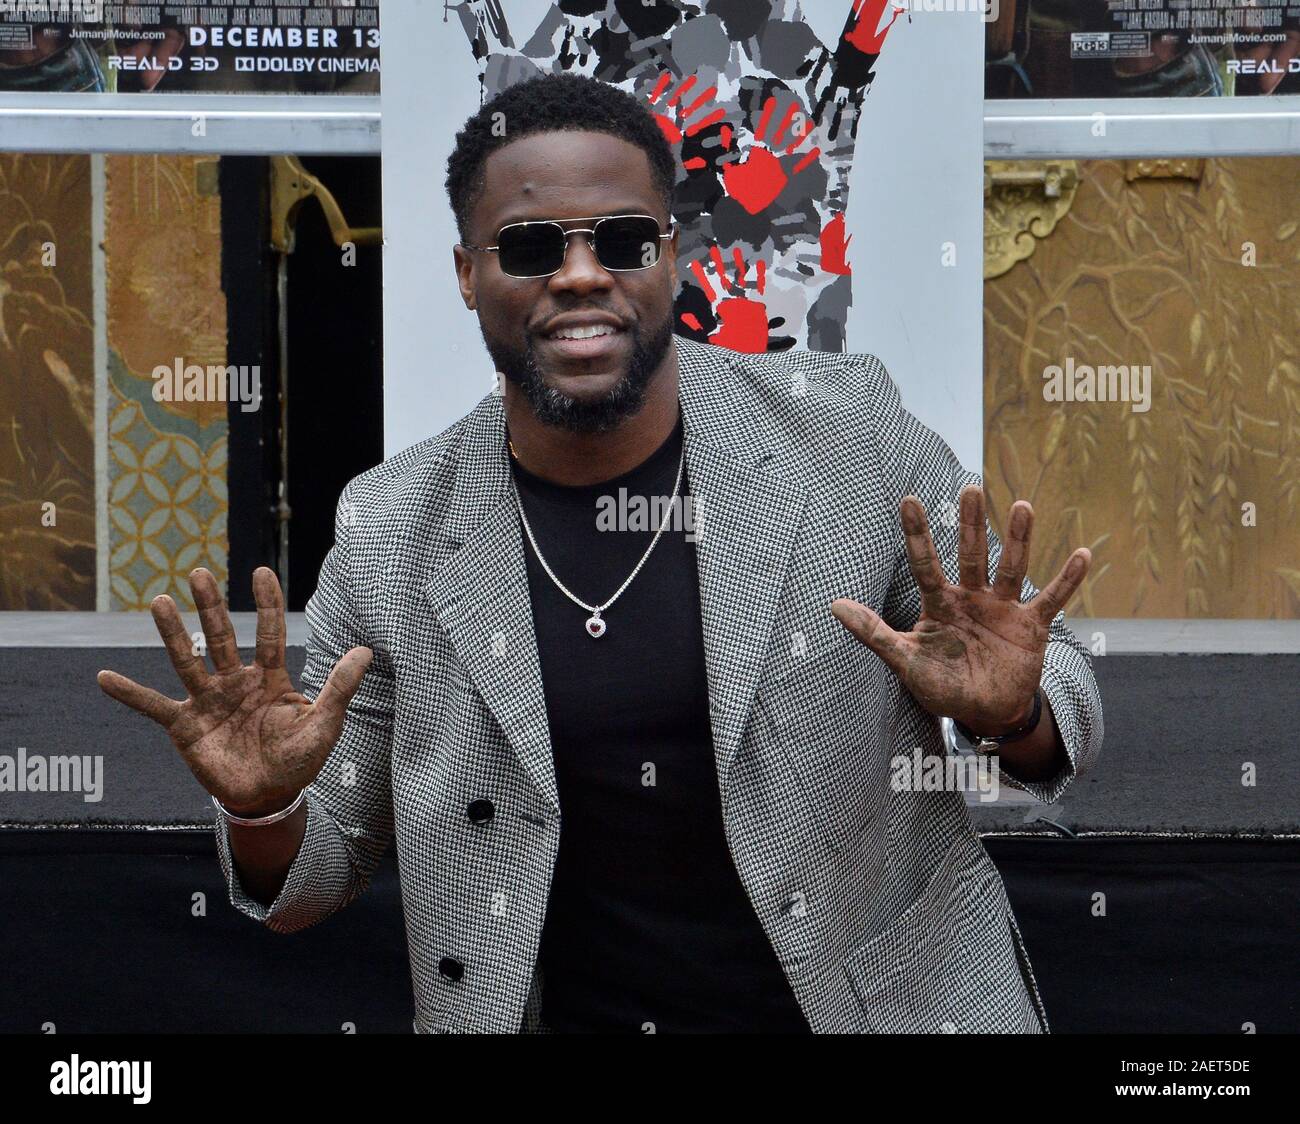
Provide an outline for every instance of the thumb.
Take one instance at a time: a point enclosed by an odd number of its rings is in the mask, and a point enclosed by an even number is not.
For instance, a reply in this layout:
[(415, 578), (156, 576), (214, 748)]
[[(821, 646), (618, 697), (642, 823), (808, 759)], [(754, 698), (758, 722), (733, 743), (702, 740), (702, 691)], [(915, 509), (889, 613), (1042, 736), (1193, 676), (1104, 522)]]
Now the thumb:
[(850, 599), (842, 598), (834, 600), (831, 609), (832, 613), (846, 629), (884, 661), (895, 673), (900, 675), (904, 664), (903, 641), (902, 636), (885, 623), (881, 617), (870, 608)]
[(313, 710), (322, 722), (336, 735), (342, 727), (347, 707), (358, 689), (373, 658), (373, 651), (365, 646), (348, 650), (334, 666), (313, 705)]

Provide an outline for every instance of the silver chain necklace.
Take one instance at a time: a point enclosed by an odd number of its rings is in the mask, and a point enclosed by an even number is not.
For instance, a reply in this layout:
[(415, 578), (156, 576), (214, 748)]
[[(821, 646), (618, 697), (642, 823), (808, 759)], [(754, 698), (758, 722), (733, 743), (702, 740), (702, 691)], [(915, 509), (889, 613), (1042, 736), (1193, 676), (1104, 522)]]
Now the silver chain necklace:
[(585, 632), (595, 640), (605, 635), (607, 624), (601, 614), (614, 603), (630, 585), (642, 568), (657, 544), (671, 519), (677, 503), (685, 463), (685, 443), (684, 439), (672, 498), (668, 505), (663, 519), (650, 544), (630, 574), (613, 595), (603, 603), (598, 605), (587, 604), (573, 594), (556, 576), (542, 554), (527, 518), (519, 491), (512, 473), (512, 484), (520, 516), (530, 543), (543, 569), (555, 586), (570, 600), (592, 615), (585, 621)]

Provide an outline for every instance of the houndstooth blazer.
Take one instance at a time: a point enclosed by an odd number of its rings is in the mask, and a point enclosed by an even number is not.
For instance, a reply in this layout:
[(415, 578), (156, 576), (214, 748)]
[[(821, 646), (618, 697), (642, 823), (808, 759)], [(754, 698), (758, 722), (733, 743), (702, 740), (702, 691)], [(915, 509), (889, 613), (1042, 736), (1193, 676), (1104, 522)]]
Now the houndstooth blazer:
[[(810, 1025), (817, 1032), (1045, 1032), (1048, 1021), (1002, 881), (972, 827), (961, 792), (893, 791), (888, 762), (896, 754), (945, 754), (939, 720), (921, 709), (886, 666), (830, 616), (831, 599), (846, 595), (873, 606), (896, 629), (909, 629), (921, 612), (899, 525), (898, 500), (911, 492), (924, 502), (948, 580), (956, 580), (957, 520), (941, 517), (975, 475), (964, 470), (946, 444), (904, 409), (891, 377), (873, 356), (799, 352), (754, 356), (676, 338), (687, 463), (692, 496), (715, 761), (726, 835), (738, 873)], [(372, 647), (376, 655), (349, 710), (344, 732), (307, 795), (307, 832), (281, 892), (269, 909), (246, 896), (232, 867), (227, 828), (217, 822), (218, 848), (236, 908), (282, 933), (321, 921), (360, 895), (389, 843), (396, 839), (418, 1032), (538, 1032), (542, 986), (536, 959), (562, 824), (500, 397), (488, 396), (461, 422), (351, 480), (339, 500), (333, 544), (306, 612), (310, 630), (302, 691), (313, 699), (336, 660), (353, 645)], [(1070, 763), (1046, 783), (1019, 786), (1049, 802), (1097, 759), (1103, 736), (1101, 706), (1087, 651), (1056, 617), (1042, 677)], [(469, 816), (471, 802), (492, 801), (493, 817)], [(990, 529), (991, 572), (1001, 548)]]

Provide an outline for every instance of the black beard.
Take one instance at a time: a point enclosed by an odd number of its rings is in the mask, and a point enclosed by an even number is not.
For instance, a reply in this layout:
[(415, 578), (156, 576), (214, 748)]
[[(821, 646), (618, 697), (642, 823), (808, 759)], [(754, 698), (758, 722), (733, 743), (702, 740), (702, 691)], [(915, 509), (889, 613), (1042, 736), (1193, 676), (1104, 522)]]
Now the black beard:
[(535, 416), (545, 424), (574, 433), (593, 433), (611, 431), (624, 420), (637, 414), (644, 404), (646, 391), (673, 338), (671, 312), (649, 337), (638, 329), (632, 329), (633, 353), (624, 374), (607, 394), (593, 401), (582, 401), (561, 393), (546, 382), (538, 366), (531, 337), (522, 351), (493, 339), (480, 323), (485, 345), (499, 372), (523, 391)]

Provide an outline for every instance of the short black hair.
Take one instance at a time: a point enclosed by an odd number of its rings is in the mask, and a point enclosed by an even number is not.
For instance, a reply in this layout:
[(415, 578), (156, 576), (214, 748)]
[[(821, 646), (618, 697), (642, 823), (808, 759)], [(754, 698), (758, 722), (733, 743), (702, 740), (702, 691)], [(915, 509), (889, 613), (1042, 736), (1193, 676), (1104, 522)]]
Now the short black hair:
[(466, 239), (472, 208), (483, 191), (485, 162), (492, 152), (526, 136), (549, 131), (589, 131), (607, 133), (639, 147), (646, 153), (654, 183), (671, 218), (676, 170), (672, 149), (653, 115), (636, 97), (602, 81), (579, 75), (547, 74), (511, 85), (483, 105), (457, 134), (454, 148), (447, 162), (446, 187), (461, 239)]

